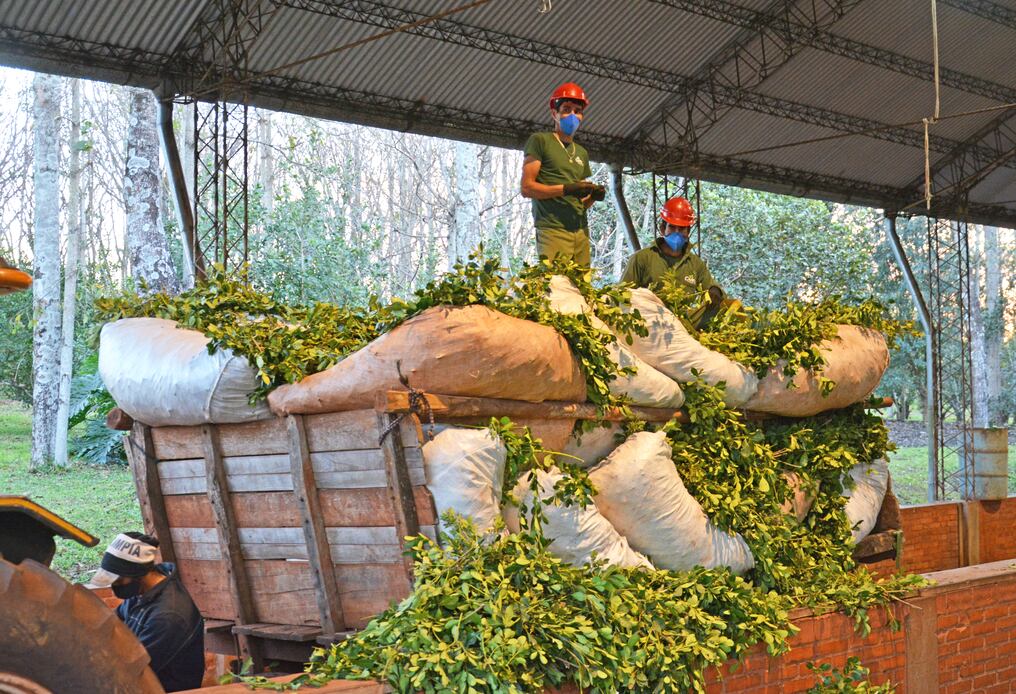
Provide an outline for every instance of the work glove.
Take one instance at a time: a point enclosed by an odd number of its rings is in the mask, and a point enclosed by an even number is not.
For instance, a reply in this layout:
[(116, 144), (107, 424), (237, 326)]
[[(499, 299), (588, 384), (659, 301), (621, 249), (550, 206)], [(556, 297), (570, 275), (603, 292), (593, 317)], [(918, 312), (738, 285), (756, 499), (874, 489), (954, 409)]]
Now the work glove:
[[(582, 198), (588, 195), (593, 195), (597, 189), (603, 191), (603, 188), (592, 182), (586, 180), (563, 184), (563, 191), (565, 196), (574, 196)], [(604, 199), (602, 197), (598, 199)]]
[(708, 289), (708, 295), (710, 304), (719, 305), (723, 298), (723, 293), (720, 287), (714, 285)]
[(603, 201), (606, 194), (606, 190), (603, 186), (595, 185), (595, 189), (589, 194), (594, 201)]

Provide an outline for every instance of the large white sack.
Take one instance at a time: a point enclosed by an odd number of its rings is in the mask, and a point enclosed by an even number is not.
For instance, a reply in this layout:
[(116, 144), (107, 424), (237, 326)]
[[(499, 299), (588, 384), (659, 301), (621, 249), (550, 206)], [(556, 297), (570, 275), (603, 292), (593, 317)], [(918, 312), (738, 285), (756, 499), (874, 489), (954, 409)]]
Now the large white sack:
[(851, 526), (853, 539), (856, 544), (871, 532), (875, 525), (885, 497), (888, 485), (889, 473), (887, 461), (880, 459), (870, 463), (862, 463), (857, 465), (848, 472), (853, 482), (853, 488), (845, 488), (843, 494), (848, 500), (844, 509)]
[(633, 435), (590, 472), (590, 477), (598, 491), (595, 500), (597, 508), (628, 541), (633, 548), (646, 555), (657, 567), (673, 570), (688, 570), (696, 566), (711, 568), (724, 566), (741, 575), (754, 566), (754, 559), (742, 536), (729, 534), (712, 524), (697, 501), (689, 494), (671, 459), (671, 448), (663, 432), (641, 432)]
[(471, 519), (482, 533), (489, 530), (500, 513), (500, 500), (507, 449), (500, 440), (491, 436), (489, 430), (447, 427), (422, 447), (427, 485), (433, 497), (439, 516), (450, 510), (461, 516)]
[(582, 432), (574, 431), (561, 452), (571, 457), (562, 458), (566, 462), (583, 467), (589, 467), (601, 461), (620, 445), (623, 439), (618, 437), (623, 436), (623, 427), (617, 423), (610, 423), (606, 426), (597, 426), (590, 431)]
[[(889, 364), (889, 352), (885, 338), (880, 332), (860, 326), (840, 324), (836, 326), (838, 335), (819, 344), (819, 349), (827, 363), (819, 373), (801, 368), (791, 378), (782, 373), (784, 363), (781, 359), (760, 381), (756, 393), (743, 405), (746, 410), (771, 413), (791, 417), (811, 416), (829, 410), (842, 408), (864, 400), (875, 390)], [(837, 384), (827, 396), (821, 394), (819, 377), (831, 379)]]
[(679, 318), (649, 289), (638, 288), (631, 291), (630, 306), (639, 311), (645, 322), (649, 333), (645, 337), (634, 335), (629, 349), (646, 362), (670, 378), (681, 383), (694, 381), (693, 369), (697, 371), (705, 382), (712, 385), (722, 382), (726, 383), (724, 401), (729, 407), (739, 407), (755, 394), (759, 382), (755, 374), (742, 365), (719, 353), (705, 347), (689, 333)]
[[(636, 373), (630, 376), (619, 376), (609, 382), (608, 386), (612, 394), (629, 396), (635, 405), (655, 407), (678, 408), (684, 404), (684, 394), (677, 383), (648, 364), (631, 351), (620, 339), (609, 345), (610, 359), (621, 367), (635, 367)], [(554, 310), (565, 315), (586, 314), (594, 327), (609, 333), (611, 328), (594, 315), (581, 293), (567, 277), (556, 275), (550, 279), (548, 293), (549, 303)]]
[[(564, 476), (554, 468), (551, 472), (538, 470), (523, 474), (513, 492), (523, 506), (532, 509), (534, 492), (530, 489), (530, 475), (536, 474), (539, 487), (539, 498), (544, 501), (543, 510), (546, 520), (543, 525), (544, 536), (552, 541), (548, 547), (549, 551), (566, 563), (576, 566), (590, 563), (594, 555), (612, 565), (624, 567), (654, 568), (647, 558), (630, 547), (628, 542), (597, 509), (591, 502), (584, 509), (579, 506), (555, 505), (550, 501), (555, 494), (554, 485)], [(509, 530), (519, 532), (519, 508), (509, 504), (505, 506), (504, 515)]]
[(104, 325), (100, 333), (99, 372), (107, 389), (120, 408), (137, 421), (154, 426), (244, 422), (272, 417), (266, 401), (250, 406), (249, 396), (258, 386), (256, 373), (247, 360), (228, 349), (218, 349), (213, 355), (207, 352), (208, 338), (198, 331), (178, 328), (175, 321), (145, 317), (123, 319)]

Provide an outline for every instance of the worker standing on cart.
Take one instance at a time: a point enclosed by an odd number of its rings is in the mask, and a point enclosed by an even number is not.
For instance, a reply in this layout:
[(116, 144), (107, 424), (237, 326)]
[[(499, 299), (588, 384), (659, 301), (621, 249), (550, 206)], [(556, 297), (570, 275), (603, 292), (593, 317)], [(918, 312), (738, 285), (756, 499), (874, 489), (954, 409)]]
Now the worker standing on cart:
[(724, 291), (714, 279), (704, 261), (692, 251), (692, 245), (689, 240), (691, 228), (695, 223), (695, 212), (688, 200), (680, 195), (667, 200), (661, 211), (660, 236), (653, 245), (637, 252), (630, 257), (622, 280), (657, 292), (662, 288), (665, 275), (672, 280), (669, 286), (683, 290), (686, 295), (702, 294), (704, 299), (699, 306), (686, 317), (695, 329), (705, 326), (726, 302)]
[(155, 563), (158, 539), (136, 532), (120, 533), (110, 544), (103, 556), (101, 566), (90, 581), (90, 587), (111, 587), (115, 596), (123, 600), (116, 610), (117, 615), (135, 635), (148, 652), (152, 669), (167, 692), (200, 688), (204, 670), (204, 623), (199, 611), (183, 585), (173, 563)]
[(574, 136), (582, 122), (588, 100), (580, 85), (569, 82), (556, 87), (550, 98), (550, 112), (554, 122), (554, 131), (531, 134), (525, 145), (521, 190), (523, 196), (531, 199), (536, 235), (537, 253), (540, 258), (564, 257), (586, 267), (590, 265), (591, 257), (588, 225), (586, 211), (593, 203), (604, 199), (606, 189), (588, 180), (591, 170), (586, 149), (575, 141)]

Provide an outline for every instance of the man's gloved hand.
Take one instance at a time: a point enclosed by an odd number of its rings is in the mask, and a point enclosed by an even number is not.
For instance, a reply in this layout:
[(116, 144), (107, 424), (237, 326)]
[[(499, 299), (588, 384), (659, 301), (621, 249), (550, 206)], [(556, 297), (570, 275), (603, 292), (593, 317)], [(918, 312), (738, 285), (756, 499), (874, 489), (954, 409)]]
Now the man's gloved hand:
[(719, 305), (723, 298), (723, 293), (720, 287), (714, 285), (708, 289), (708, 295), (710, 304)]
[(595, 185), (595, 189), (589, 194), (594, 201), (604, 201), (606, 194), (606, 189), (602, 186), (593, 184)]
[(563, 191), (565, 196), (576, 196), (581, 198), (589, 195), (593, 195), (596, 189), (603, 190), (602, 187), (592, 182), (586, 180), (563, 184)]

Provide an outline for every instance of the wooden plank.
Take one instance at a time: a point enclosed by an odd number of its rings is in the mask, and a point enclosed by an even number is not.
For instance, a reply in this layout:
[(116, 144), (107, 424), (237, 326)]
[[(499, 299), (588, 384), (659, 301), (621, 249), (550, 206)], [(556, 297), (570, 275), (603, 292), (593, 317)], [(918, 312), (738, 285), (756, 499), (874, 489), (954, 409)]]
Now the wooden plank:
[(134, 479), (144, 525), (146, 532), (158, 538), (160, 543), (159, 551), (163, 561), (176, 563), (176, 558), (156, 460), (152, 452), (154, 448), (150, 426), (135, 422), (131, 433), (123, 440)]
[[(557, 401), (546, 401), (537, 403), (506, 399), (453, 396), (427, 393), (426, 398), (436, 418), (477, 417), (507, 416), (513, 418), (559, 419), (602, 419), (610, 421), (624, 421), (625, 415), (619, 408), (612, 408), (600, 416), (594, 404)], [(392, 391), (379, 393), (376, 407), (376, 411), (398, 414), (411, 412), (408, 391)], [(633, 407), (631, 411), (638, 417), (648, 422), (664, 422), (675, 419), (681, 422), (688, 422), (687, 414), (682, 411), (668, 408)]]
[[(395, 527), (325, 528), (324, 535), (333, 561), (337, 563), (381, 563), (402, 561), (402, 549)], [(242, 555), (247, 559), (279, 559), (310, 560), (307, 543), (302, 528), (237, 528)], [(203, 560), (213, 560), (222, 556), (217, 531), (212, 528), (172, 528), (172, 535), (180, 558)], [(430, 525), (420, 527), (420, 532), (433, 539), (435, 535), (435, 527)]]
[(206, 634), (224, 631), (231, 631), (233, 627), (233, 622), (227, 620), (205, 619), (204, 622), (204, 630)]
[[(308, 444), (310, 451), (339, 451), (377, 448), (375, 416), (371, 410), (305, 415)], [(282, 455), (288, 453), (288, 431), (285, 419), (275, 417), (252, 422), (217, 425), (222, 457), (258, 455)], [(155, 427), (153, 434), (156, 456), (160, 461), (200, 458), (204, 455), (201, 427), (197, 426)], [(418, 447), (419, 443), (413, 434), (408, 431), (402, 441), (406, 448)]]
[[(330, 451), (310, 454), (313, 467), (319, 488), (386, 487), (384, 455), (379, 449), (355, 451)], [(288, 455), (238, 456), (223, 458), (230, 492), (292, 491), (293, 483), (289, 459)], [(163, 494), (168, 495), (205, 493), (204, 459), (181, 459), (160, 463), (159, 468)], [(404, 451), (413, 484), (426, 484), (421, 449), (414, 448)]]
[[(406, 537), (418, 534), (420, 530), (413, 491), (414, 482), (411, 478), (407, 467), (406, 456), (397, 432), (400, 428), (398, 416), (378, 411), (377, 418), (378, 433), (394, 427), (392, 434), (384, 437), (381, 446), (384, 454), (387, 483), (400, 543), (404, 546)], [(409, 585), (413, 584), (413, 561), (407, 555), (404, 559)]]
[[(324, 451), (369, 449), (378, 449), (375, 412), (364, 410), (308, 415), (304, 415), (309, 450), (313, 452)], [(419, 447), (419, 441), (414, 431), (402, 431), (402, 446), (407, 449)]]
[[(313, 581), (309, 565), (305, 562), (252, 560), (245, 563), (254, 594), (256, 619), (251, 621), (296, 624), (315, 624), (318, 617)], [(346, 620), (355, 628), (362, 628), (376, 615), (407, 596), (410, 590), (402, 562), (383, 564), (340, 564), (336, 566), (336, 578)], [(231, 621), (232, 608), (224, 561), (198, 561), (185, 559), (181, 563), (184, 582), (204, 617)]]
[[(325, 489), (318, 492), (322, 518), (326, 527), (353, 527), (394, 526), (393, 512), (386, 488), (363, 488), (359, 489)], [(232, 493), (231, 500), (238, 527), (297, 527), (302, 523), (296, 501), (290, 492), (266, 492)], [(204, 494), (166, 495), (164, 501), (170, 528), (215, 528), (214, 521), (208, 498)], [(419, 520), (422, 526), (436, 524), (436, 515), (431, 495), (425, 486), (415, 486), (413, 490)]]
[[(240, 542), (229, 496), (226, 472), (219, 450), (217, 433), (214, 425), (202, 425), (201, 430), (203, 435), (207, 491), (215, 519), (220, 547), (225, 553), (225, 566), (228, 577), (233, 606), (233, 616), (235, 624), (240, 625), (255, 622), (252, 595), (244, 564)], [(255, 670), (260, 670), (260, 656), (255, 642), (244, 636), (238, 638), (241, 658), (251, 658), (255, 664)]]
[(261, 623), (235, 626), (232, 629), (233, 633), (257, 637), (304, 643), (315, 642), (322, 633), (321, 628), (316, 626)]
[(320, 505), (311, 456), (308, 447), (303, 417), (296, 415), (287, 417), (294, 493), (300, 511), (307, 555), (314, 578), (321, 626), (324, 631), (336, 631), (346, 627), (335, 578), (333, 561)]

